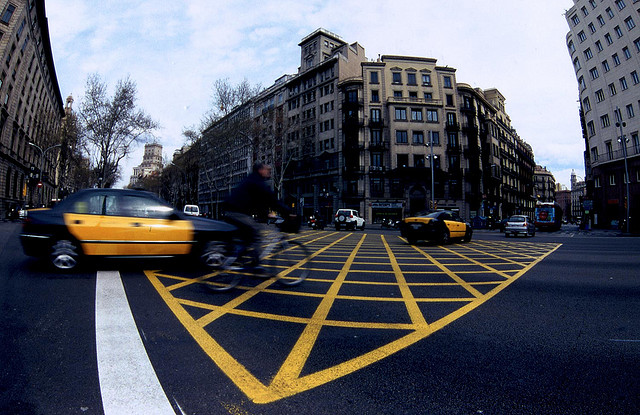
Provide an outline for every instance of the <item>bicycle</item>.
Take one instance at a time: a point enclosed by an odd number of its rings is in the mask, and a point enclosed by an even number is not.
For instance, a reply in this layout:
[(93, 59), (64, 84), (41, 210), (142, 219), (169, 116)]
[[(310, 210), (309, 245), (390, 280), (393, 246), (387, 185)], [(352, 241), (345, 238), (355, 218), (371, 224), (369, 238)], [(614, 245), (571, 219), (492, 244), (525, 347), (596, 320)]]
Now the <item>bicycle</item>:
[(309, 249), (299, 241), (289, 239), (287, 234), (299, 232), (299, 223), (282, 220), (276, 223), (277, 229), (271, 228), (263, 238), (263, 245), (257, 264), (251, 255), (247, 246), (239, 241), (232, 242), (227, 250), (228, 255), (219, 265), (211, 277), (207, 278), (206, 285), (209, 289), (218, 292), (228, 291), (234, 288), (247, 276), (266, 280), (273, 279), (278, 283), (285, 286), (296, 286), (303, 282), (309, 275), (312, 265)]

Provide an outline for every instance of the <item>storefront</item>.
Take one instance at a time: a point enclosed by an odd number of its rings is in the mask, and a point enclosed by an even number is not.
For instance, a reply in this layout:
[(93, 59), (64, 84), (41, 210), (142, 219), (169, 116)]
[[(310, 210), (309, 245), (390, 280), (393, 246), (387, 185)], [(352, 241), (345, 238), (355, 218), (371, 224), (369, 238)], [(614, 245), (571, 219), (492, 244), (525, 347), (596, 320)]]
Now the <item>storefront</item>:
[(375, 224), (377, 223), (381, 223), (385, 220), (391, 219), (392, 220), (403, 220), (402, 214), (404, 207), (404, 202), (370, 202), (371, 214), (371, 223)]

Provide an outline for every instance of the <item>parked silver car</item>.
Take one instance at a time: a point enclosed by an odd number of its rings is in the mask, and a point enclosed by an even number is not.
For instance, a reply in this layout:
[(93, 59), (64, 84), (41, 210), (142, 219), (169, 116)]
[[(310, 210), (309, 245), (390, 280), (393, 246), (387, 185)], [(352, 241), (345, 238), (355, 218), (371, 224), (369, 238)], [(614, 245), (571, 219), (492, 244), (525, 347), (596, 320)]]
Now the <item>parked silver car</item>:
[(521, 215), (514, 215), (509, 217), (505, 225), (505, 236), (508, 237), (511, 235), (516, 235), (523, 234), (526, 236), (535, 236), (535, 230), (536, 232), (535, 224), (527, 216)]

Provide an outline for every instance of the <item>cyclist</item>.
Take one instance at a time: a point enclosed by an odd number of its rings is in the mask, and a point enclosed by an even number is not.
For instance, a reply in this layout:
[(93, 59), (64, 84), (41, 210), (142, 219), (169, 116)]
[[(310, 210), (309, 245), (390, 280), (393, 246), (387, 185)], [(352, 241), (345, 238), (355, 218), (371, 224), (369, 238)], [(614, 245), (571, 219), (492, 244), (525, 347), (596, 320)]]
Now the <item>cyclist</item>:
[(225, 202), (226, 220), (236, 226), (240, 237), (253, 258), (254, 266), (257, 265), (260, 252), (260, 226), (253, 217), (261, 220), (266, 219), (270, 210), (277, 211), (284, 216), (295, 217), (289, 208), (281, 202), (271, 188), (266, 184), (271, 175), (271, 166), (261, 162), (255, 162), (252, 171), (237, 187), (233, 189)]

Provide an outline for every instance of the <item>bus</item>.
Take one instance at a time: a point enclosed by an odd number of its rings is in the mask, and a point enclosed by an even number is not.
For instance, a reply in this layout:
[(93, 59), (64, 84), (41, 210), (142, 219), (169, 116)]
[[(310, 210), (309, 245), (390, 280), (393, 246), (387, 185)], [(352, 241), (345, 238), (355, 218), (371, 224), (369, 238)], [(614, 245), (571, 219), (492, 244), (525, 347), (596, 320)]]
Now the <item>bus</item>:
[(535, 210), (535, 226), (540, 230), (556, 231), (560, 229), (562, 223), (563, 211), (559, 204), (554, 202), (537, 202)]

